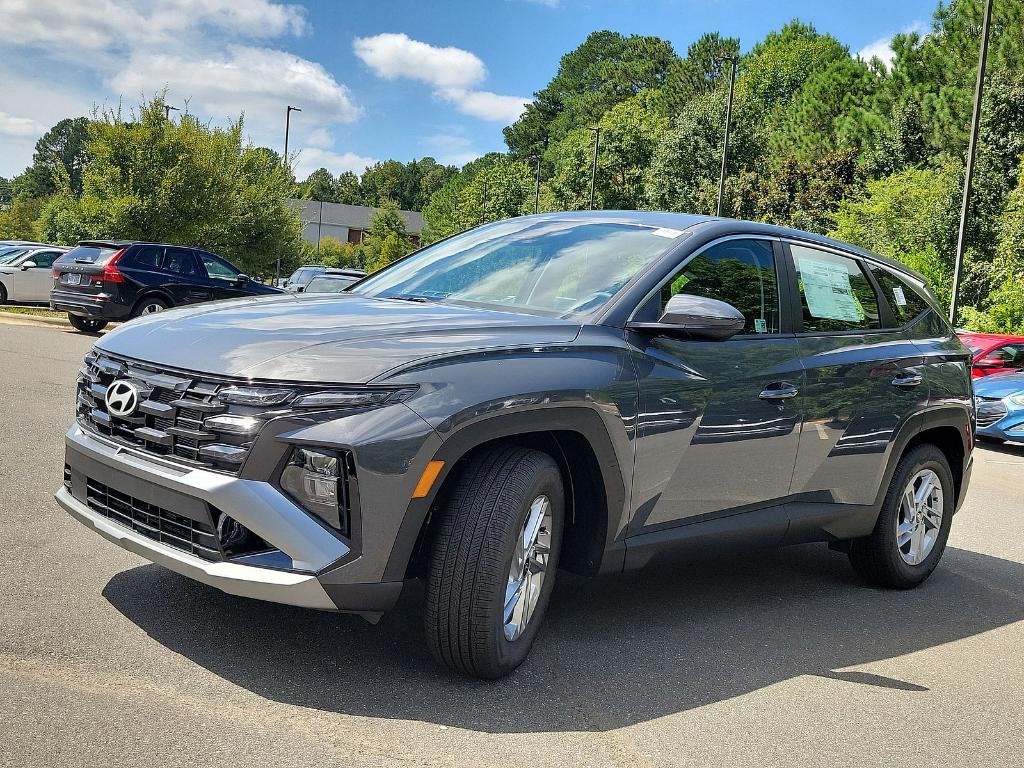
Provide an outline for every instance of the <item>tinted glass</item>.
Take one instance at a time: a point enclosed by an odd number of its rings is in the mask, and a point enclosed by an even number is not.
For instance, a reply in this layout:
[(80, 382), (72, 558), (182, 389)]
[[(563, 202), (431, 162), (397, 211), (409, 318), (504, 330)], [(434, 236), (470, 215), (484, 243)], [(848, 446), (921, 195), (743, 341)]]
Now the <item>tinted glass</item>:
[(13, 262), (26, 253), (27, 249), (16, 247), (0, 249), (0, 265), (9, 264)]
[(161, 269), (161, 264), (165, 250), (162, 246), (150, 245), (143, 245), (133, 249), (131, 255), (131, 266), (148, 271), (157, 271)]
[(110, 258), (120, 249), (106, 246), (84, 245), (79, 245), (62, 255), (57, 261), (57, 263), (73, 263), (105, 265)]
[(191, 251), (181, 248), (167, 248), (162, 265), (163, 271), (176, 275), (186, 277), (194, 277), (197, 273), (197, 269)]
[(696, 256), (671, 280), (662, 289), (659, 316), (664, 310), (669, 299), (677, 293), (707, 297), (728, 303), (743, 313), (746, 321), (743, 333), (778, 333), (780, 329), (778, 285), (773, 249), (770, 242), (754, 240), (731, 240), (711, 247)]
[(305, 293), (338, 293), (343, 291), (349, 286), (356, 282), (357, 278), (338, 277), (315, 277), (308, 285), (305, 289)]
[(29, 259), (36, 264), (37, 268), (51, 268), (56, 259), (60, 256), (60, 251), (40, 251), (31, 255)]
[(1015, 368), (1024, 366), (1024, 345), (1020, 344), (1007, 344), (989, 352), (985, 356), (985, 358), (992, 358), (1000, 360), (1005, 368)]
[(216, 258), (209, 254), (198, 252), (198, 255), (202, 261), (207, 273), (210, 278), (228, 281), (234, 281), (239, 273), (224, 262)]
[(371, 296), (417, 298), (560, 316), (587, 314), (600, 308), (647, 264), (673, 246), (680, 231), (612, 222), (518, 219), (485, 226), (428, 247), (370, 277), (352, 290)]
[(907, 283), (888, 270), (880, 266), (872, 265), (871, 272), (888, 302), (900, 325), (904, 325), (917, 317), (929, 308), (927, 302)]
[(808, 332), (824, 332), (879, 329), (880, 325), (877, 297), (869, 280), (856, 260), (794, 243), (791, 247), (798, 277), (803, 315), (803, 331)]

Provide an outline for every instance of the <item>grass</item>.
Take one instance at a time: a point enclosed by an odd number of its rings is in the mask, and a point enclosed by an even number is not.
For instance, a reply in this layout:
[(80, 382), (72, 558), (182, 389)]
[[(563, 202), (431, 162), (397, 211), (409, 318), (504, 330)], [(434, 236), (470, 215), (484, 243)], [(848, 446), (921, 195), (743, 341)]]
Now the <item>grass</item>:
[(39, 307), (13, 306), (0, 306), (0, 311), (16, 314), (53, 318), (66, 319), (66, 313), (54, 311), (47, 308)]

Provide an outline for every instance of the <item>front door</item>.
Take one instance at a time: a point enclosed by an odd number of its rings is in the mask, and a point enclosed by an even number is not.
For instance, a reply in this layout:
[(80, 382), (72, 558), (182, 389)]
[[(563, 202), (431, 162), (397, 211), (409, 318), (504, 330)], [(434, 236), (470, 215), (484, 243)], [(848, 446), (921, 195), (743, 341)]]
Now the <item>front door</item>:
[(17, 273), (15, 282), (16, 288), (15, 299), (20, 301), (43, 302), (49, 301), (50, 292), (53, 286), (52, 264), (61, 255), (61, 251), (38, 251), (29, 256), (27, 260), (36, 265)]
[(675, 336), (630, 334), (639, 381), (640, 407), (635, 466), (631, 536), (769, 503), (788, 494), (799, 443), (802, 372), (796, 338), (783, 332), (777, 252), (771, 240), (735, 238), (715, 243), (687, 261), (635, 315), (635, 319), (658, 319), (671, 295), (686, 293), (722, 300), (742, 311), (747, 323), (741, 334), (727, 341), (697, 341)]

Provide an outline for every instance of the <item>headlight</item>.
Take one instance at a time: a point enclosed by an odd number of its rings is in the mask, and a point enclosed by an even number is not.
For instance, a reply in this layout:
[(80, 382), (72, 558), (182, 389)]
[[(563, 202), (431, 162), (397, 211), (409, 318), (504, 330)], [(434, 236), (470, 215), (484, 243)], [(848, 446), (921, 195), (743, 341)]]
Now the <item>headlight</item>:
[(1017, 405), (1024, 405), (1024, 392), (1020, 392), (1009, 397), (1009, 401)]
[(218, 394), (218, 398), (225, 403), (252, 406), (266, 406), (283, 404), (295, 393), (288, 389), (261, 387), (241, 387), (233, 386), (222, 390)]
[(298, 396), (292, 405), (299, 407), (319, 407), (323, 408), (338, 407), (351, 407), (383, 404), (397, 394), (395, 390), (332, 390)]
[(344, 468), (342, 464), (345, 456), (313, 449), (295, 447), (279, 481), (283, 489), (305, 509), (344, 534), (348, 533), (348, 511), (344, 499), (344, 490), (342, 486)]

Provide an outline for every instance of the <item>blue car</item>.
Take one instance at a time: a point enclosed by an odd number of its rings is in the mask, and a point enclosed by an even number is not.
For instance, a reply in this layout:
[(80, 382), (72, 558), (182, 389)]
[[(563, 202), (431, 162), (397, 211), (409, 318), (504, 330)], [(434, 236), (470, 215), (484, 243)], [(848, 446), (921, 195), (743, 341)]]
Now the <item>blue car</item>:
[(976, 433), (979, 437), (1001, 441), (1024, 441), (1024, 369), (987, 376), (975, 380), (974, 385), (977, 414), (977, 426)]

